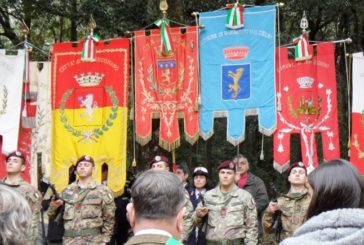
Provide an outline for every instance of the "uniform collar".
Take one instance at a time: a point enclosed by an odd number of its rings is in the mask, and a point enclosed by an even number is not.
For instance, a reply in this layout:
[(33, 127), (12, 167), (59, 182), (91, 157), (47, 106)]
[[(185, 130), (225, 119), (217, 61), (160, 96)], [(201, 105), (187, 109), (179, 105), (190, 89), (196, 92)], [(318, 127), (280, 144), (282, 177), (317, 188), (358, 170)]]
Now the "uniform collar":
[[(228, 193), (227, 194), (231, 196), (236, 196), (239, 195), (235, 192), (240, 189), (235, 185), (237, 184), (234, 184), (232, 190)], [(220, 187), (220, 185), (219, 185), (213, 190), (213, 194), (217, 196), (221, 196), (225, 195), (221, 192)]]
[(168, 232), (164, 230), (158, 229), (144, 229), (146, 230), (142, 230), (135, 233), (135, 236), (142, 235), (147, 235), (145, 234), (152, 235), (160, 235), (170, 237), (172, 237), (172, 235)]
[(306, 195), (308, 194), (308, 190), (307, 189), (303, 189), (305, 190), (300, 193), (293, 193), (290, 191), (286, 194), (282, 195), (284, 196), (291, 199), (300, 199)]
[[(85, 187), (81, 189), (95, 189), (97, 185), (97, 184), (96, 180), (92, 179), (88, 184), (86, 187)], [(76, 181), (72, 184), (74, 187), (79, 187), (81, 188), (78, 184), (78, 180)]]
[(7, 177), (6, 175), (1, 181), (4, 184), (10, 187), (19, 187), (23, 182), (24, 184), (24, 182), (23, 178), (20, 178), (18, 183), (16, 184), (12, 184), (6, 183)]

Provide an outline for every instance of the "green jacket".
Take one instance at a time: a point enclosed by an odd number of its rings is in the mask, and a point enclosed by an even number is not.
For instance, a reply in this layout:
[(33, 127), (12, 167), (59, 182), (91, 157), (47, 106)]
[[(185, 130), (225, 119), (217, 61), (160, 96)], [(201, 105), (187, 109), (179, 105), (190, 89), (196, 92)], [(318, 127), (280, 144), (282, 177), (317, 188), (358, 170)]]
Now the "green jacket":
[[(206, 239), (212, 241), (221, 241), (243, 239), (246, 245), (255, 245), (258, 241), (258, 226), (256, 206), (253, 197), (247, 191), (240, 189), (234, 184), (233, 190), (226, 194), (221, 192), (219, 186), (207, 192), (204, 197), (206, 206), (209, 210), (207, 218), (206, 235)], [(196, 225), (200, 225), (202, 219), (198, 218), (194, 212), (193, 220)], [(201, 207), (202, 203), (199, 203), (197, 208)]]

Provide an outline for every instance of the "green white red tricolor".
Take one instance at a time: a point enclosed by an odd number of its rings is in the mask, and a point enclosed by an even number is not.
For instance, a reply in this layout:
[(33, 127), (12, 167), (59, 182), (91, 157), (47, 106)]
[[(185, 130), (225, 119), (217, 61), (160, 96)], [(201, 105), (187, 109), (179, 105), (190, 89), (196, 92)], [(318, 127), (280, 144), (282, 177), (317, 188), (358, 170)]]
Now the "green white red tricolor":
[(90, 34), (86, 39), (84, 43), (84, 44), (81, 56), (81, 60), (84, 61), (94, 61), (95, 59), (95, 54), (96, 52), (95, 47), (95, 43), (99, 42), (100, 38), (101, 37), (95, 34), (94, 35)]
[(244, 20), (243, 15), (244, 7), (238, 2), (237, 2), (233, 4), (227, 4), (227, 8), (228, 10), (226, 20), (226, 27), (230, 28), (231, 29), (236, 29), (243, 28), (244, 26)]
[(295, 50), (295, 60), (298, 61), (307, 60), (312, 58), (312, 54), (310, 52), (309, 45), (308, 34), (309, 33), (305, 32), (303, 34), (293, 40), (293, 41), (296, 45)]
[(169, 25), (170, 21), (167, 19), (159, 19), (154, 22), (154, 24), (160, 28), (161, 42), (161, 50), (166, 54), (173, 50), (172, 49), (171, 41), (169, 33)]

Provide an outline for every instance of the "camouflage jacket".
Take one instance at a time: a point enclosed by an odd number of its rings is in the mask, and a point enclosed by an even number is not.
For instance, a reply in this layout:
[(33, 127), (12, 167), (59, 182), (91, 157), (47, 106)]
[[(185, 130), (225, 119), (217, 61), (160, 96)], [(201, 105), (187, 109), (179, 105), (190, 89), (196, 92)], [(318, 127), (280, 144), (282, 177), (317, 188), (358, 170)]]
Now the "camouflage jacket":
[(187, 191), (185, 191), (185, 205), (186, 209), (184, 217), (183, 230), (182, 237), (182, 241), (186, 241), (188, 239), (189, 235), (193, 229), (193, 223), (192, 219), (193, 213), (194, 211), (193, 206), (190, 200), (189, 195)]
[[(282, 225), (281, 240), (286, 238), (292, 236), (295, 230), (302, 225), (306, 218), (308, 207), (311, 200), (311, 196), (309, 195), (308, 190), (303, 191), (305, 192), (299, 194), (290, 192), (284, 195), (278, 199), (278, 204), (282, 212)], [(272, 221), (273, 214), (270, 213), (266, 210), (263, 216), (263, 227), (265, 233), (274, 233)]]
[[(61, 192), (60, 196), (64, 201), (65, 208), (63, 216), (64, 222), (64, 227), (66, 231), (77, 231), (95, 228), (101, 228), (101, 235), (93, 236), (93, 240), (97, 239), (100, 244), (105, 243), (109, 241), (113, 231), (115, 211), (115, 205), (112, 193), (108, 187), (98, 184), (93, 179), (86, 188), (80, 188), (77, 182), (74, 182)], [(51, 205), (48, 211), (48, 216), (53, 217), (56, 213), (57, 209)], [(76, 240), (83, 239), (78, 237), (76, 238), (67, 238), (64, 242), (71, 244), (76, 244)], [(90, 237), (85, 237), (83, 238), (87, 239)]]
[(14, 189), (20, 193), (27, 201), (30, 207), (32, 214), (31, 231), (29, 234), (28, 244), (35, 244), (36, 241), (38, 236), (38, 227), (40, 219), (40, 211), (41, 207), (42, 197), (41, 193), (33, 186), (23, 180), (22, 180), (16, 185), (12, 185), (5, 183), (6, 179), (6, 176), (4, 179), (0, 181), (3, 184)]
[[(258, 241), (258, 226), (256, 206), (253, 197), (247, 191), (240, 189), (235, 184), (231, 193), (222, 193), (219, 186), (207, 192), (204, 197), (206, 206), (209, 210), (207, 218), (206, 235), (206, 240), (217, 241), (222, 241), (240, 239), (244, 239), (246, 245), (255, 245)], [(200, 224), (202, 220), (196, 216), (194, 212), (193, 220), (196, 225)], [(199, 203), (197, 208), (201, 207), (203, 203)]]

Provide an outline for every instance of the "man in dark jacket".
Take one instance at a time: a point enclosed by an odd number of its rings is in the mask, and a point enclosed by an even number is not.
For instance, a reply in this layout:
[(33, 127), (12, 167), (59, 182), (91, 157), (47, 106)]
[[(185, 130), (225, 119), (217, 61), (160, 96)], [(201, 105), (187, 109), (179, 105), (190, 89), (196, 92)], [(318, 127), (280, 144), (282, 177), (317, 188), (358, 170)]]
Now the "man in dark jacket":
[(233, 160), (236, 165), (236, 177), (235, 179), (238, 186), (243, 189), (249, 192), (253, 197), (256, 203), (258, 217), (259, 239), (260, 241), (263, 235), (262, 224), (262, 218), (264, 211), (268, 205), (269, 201), (267, 192), (265, 186), (264, 182), (258, 177), (249, 172), (249, 167), (250, 169), (249, 163), (246, 157), (242, 154), (238, 154)]

